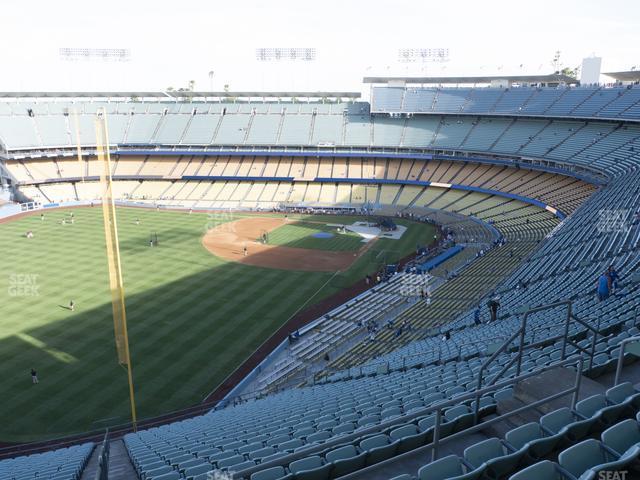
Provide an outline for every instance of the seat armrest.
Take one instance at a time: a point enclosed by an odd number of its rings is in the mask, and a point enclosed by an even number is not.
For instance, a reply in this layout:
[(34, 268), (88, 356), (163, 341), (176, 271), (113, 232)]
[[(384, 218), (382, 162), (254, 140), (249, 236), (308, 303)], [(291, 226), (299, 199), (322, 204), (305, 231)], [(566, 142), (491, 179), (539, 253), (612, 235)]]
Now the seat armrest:
[[(580, 418), (581, 420), (585, 420), (590, 418), (592, 417), (587, 417), (580, 413), (574, 410), (572, 410), (572, 413), (576, 416)], [(600, 413), (600, 410), (598, 410), (597, 414)]]
[(617, 460), (620, 458), (620, 455), (614, 450), (608, 446), (603, 443), (601, 445), (604, 450), (610, 454)]

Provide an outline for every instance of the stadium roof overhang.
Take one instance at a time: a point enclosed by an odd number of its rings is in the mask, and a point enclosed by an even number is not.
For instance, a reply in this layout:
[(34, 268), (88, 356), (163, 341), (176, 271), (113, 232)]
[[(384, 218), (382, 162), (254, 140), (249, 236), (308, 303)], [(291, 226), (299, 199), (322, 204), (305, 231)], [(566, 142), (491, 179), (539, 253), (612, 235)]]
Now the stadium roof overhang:
[(0, 92), (0, 98), (133, 98), (162, 98), (175, 99), (196, 98), (224, 98), (228, 99), (243, 98), (337, 98), (357, 99), (361, 97), (361, 92), (326, 92), (322, 91), (274, 92), (242, 91), (238, 92), (200, 91), (164, 91), (160, 92), (138, 91), (129, 91), (127, 92)]
[(640, 70), (632, 70), (630, 71), (612, 72), (604, 73), (602, 74), (614, 79), (618, 81), (625, 82), (640, 82)]
[(477, 84), (507, 83), (511, 84), (516, 83), (539, 84), (577, 84), (577, 79), (565, 75), (557, 74), (551, 74), (547, 75), (527, 75), (505, 76), (461, 76), (439, 77), (364, 77), (362, 82), (372, 84), (387, 84), (391, 83), (398, 84)]

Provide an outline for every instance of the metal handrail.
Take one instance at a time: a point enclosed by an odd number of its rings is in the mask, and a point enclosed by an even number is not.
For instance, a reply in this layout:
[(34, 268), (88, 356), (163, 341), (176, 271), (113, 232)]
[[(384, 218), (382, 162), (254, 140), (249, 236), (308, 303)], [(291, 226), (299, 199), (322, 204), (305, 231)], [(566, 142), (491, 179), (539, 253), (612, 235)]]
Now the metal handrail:
[[(572, 313), (572, 300), (565, 300), (524, 310), (521, 324), (517, 331), (512, 334), (506, 342), (488, 359), (483, 363), (478, 373), (478, 378), (477, 389), (481, 387), (483, 379), (483, 374), (486, 369), (497, 357), (500, 353), (504, 352), (517, 337), (520, 337), (517, 351), (517, 355), (504, 365), (500, 372), (493, 377), (489, 383), (491, 385), (504, 375), (512, 366), (517, 361), (516, 375), (520, 375), (524, 350), (533, 348), (549, 341), (563, 339), (561, 355), (561, 360), (567, 359), (566, 350), (567, 343), (579, 351), (586, 354), (589, 359), (589, 368), (593, 363), (598, 336), (601, 335), (600, 330), (600, 318), (595, 319), (597, 323), (594, 327), (586, 321), (590, 319), (580, 319)], [(537, 312), (552, 309), (561, 306), (567, 306), (567, 314), (565, 320), (565, 326), (563, 335), (553, 337), (549, 337), (539, 342), (536, 342), (525, 345), (525, 337), (527, 326), (527, 320), (529, 315)], [(585, 348), (580, 346), (569, 338), (569, 328), (572, 320), (585, 327), (589, 331), (593, 332), (593, 336), (590, 349)], [(474, 423), (477, 423), (479, 412), (479, 396), (477, 396), (474, 411)]]
[[(535, 307), (531, 309), (528, 308), (524, 311), (520, 327), (504, 342), (502, 346), (487, 359), (481, 366), (478, 372), (478, 377), (476, 391), (480, 391), (482, 384), (485, 370), (494, 362), (496, 358), (508, 348), (515, 339), (519, 337), (519, 345), (516, 356), (509, 361), (498, 374), (492, 379), (492, 383), (496, 382), (516, 361), (517, 363), (516, 376), (520, 376), (521, 370), (522, 358), (525, 347), (525, 335), (527, 324), (527, 319), (530, 314), (562, 306), (567, 306), (567, 317), (565, 323), (564, 339), (561, 360), (565, 360), (566, 341), (568, 334), (570, 320), (572, 316), (572, 303), (569, 299), (564, 301), (556, 302), (546, 305)], [(474, 408), (474, 424), (477, 424), (479, 416), (479, 406), (480, 394), (476, 394), (476, 402)]]
[(632, 336), (634, 337), (629, 337), (622, 340), (618, 345), (620, 349), (617, 362), (617, 366), (613, 386), (618, 386), (623, 366), (623, 360), (625, 348), (628, 343), (636, 342), (640, 342), (640, 336)]
[[(468, 429), (446, 437), (446, 442), (454, 439), (485, 428), (489, 424), (496, 423), (510, 416), (521, 413), (536, 406), (538, 406), (565, 395), (572, 393), (571, 409), (574, 409), (578, 396), (581, 384), (581, 380), (584, 360), (582, 356), (577, 359), (567, 359), (555, 364), (552, 368), (556, 368), (572, 364), (577, 362), (576, 377), (574, 387), (537, 401), (526, 405), (517, 409), (492, 419), (488, 422), (479, 425), (476, 418), (474, 418), (474, 425)], [(432, 461), (437, 460), (439, 445), (444, 441), (440, 439), (440, 432), (442, 415), (440, 407), (436, 413), (436, 420), (432, 453)], [(499, 384), (476, 391), (475, 410), (477, 412), (479, 405), (479, 399), (482, 394), (490, 390), (496, 390), (503, 387)], [(515, 378), (525, 379), (535, 375), (539, 375), (543, 370), (537, 370)]]
[(597, 324), (595, 328), (591, 325), (584, 320), (579, 318), (575, 315), (571, 314), (570, 318), (590, 331), (594, 333), (591, 348), (591, 353), (585, 348), (580, 346), (576, 343), (569, 339), (568, 331), (569, 321), (565, 326), (565, 331), (566, 333), (565, 340), (563, 343), (563, 349), (562, 354), (564, 359), (565, 351), (565, 347), (568, 342), (573, 347), (583, 352), (589, 354), (590, 358), (590, 361), (592, 361), (595, 354), (595, 346), (597, 342), (597, 337), (600, 333), (600, 318), (597, 319)]
[(107, 429), (102, 443), (99, 448), (101, 449), (98, 458), (98, 467), (95, 475), (93, 480), (108, 480), (109, 462), (110, 450), (109, 433), (109, 429)]
[[(272, 467), (285, 465), (309, 455), (313, 455), (338, 445), (353, 441), (372, 433), (377, 433), (391, 427), (402, 424), (431, 413), (436, 413), (447, 407), (457, 405), (469, 400), (473, 400), (478, 392), (472, 392), (456, 397), (382, 422), (376, 425), (364, 428), (350, 434), (339, 436), (321, 444), (311, 444), (284, 456), (267, 462), (232, 473), (231, 479), (237, 480), (247, 477), (256, 472)], [(484, 388), (480, 390), (480, 395), (499, 390), (552, 369), (578, 363), (578, 377), (582, 374), (582, 358), (571, 358), (547, 366)], [(579, 377), (572, 388), (561, 394), (574, 393), (571, 406), (575, 406), (580, 388)], [(484, 428), (485, 423), (470, 428), (479, 429)], [(549, 397), (543, 400), (547, 402), (555, 398)], [(534, 404), (525, 406), (530, 409)], [(447, 442), (452, 436), (446, 436)], [(459, 433), (469, 432), (466, 430)], [(510, 416), (511, 412), (505, 415)]]
[[(555, 341), (563, 338), (562, 334), (557, 336), (549, 337), (545, 339), (541, 340), (537, 342), (528, 343), (526, 347), (528, 349), (533, 349)], [(505, 372), (509, 370), (509, 369), (517, 358), (517, 356), (511, 359), (492, 379), (487, 382), (488, 386), (494, 384), (497, 380), (503, 376)]]

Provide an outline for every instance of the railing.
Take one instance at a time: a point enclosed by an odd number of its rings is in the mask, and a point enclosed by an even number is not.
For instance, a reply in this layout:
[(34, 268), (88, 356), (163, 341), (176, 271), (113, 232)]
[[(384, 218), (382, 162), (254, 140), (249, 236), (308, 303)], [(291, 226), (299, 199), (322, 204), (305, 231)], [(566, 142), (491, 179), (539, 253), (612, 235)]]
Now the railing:
[[(516, 378), (520, 381), (538, 375), (543, 371), (553, 368), (563, 367), (569, 365), (578, 364), (574, 386), (521, 407), (487, 421), (479, 424), (477, 420), (477, 414), (479, 406), (479, 400), (482, 395), (503, 388), (505, 383), (515, 384), (512, 382), (503, 382), (499, 384), (495, 384), (476, 391), (473, 393), (462, 396), (437, 405), (436, 418), (432, 455), (432, 461), (438, 459), (438, 452), (440, 444), (483, 429), (508, 417), (522, 413), (526, 411), (567, 395), (572, 393), (571, 408), (573, 409), (577, 401), (581, 384), (582, 373), (584, 360), (582, 356), (578, 359), (567, 359), (550, 366), (546, 369), (536, 370), (523, 375), (517, 375)], [(443, 408), (459, 404), (461, 400), (475, 397), (474, 421), (474, 425), (470, 428), (449, 436), (441, 440), (440, 436), (442, 420), (442, 412)]]
[[(378, 433), (390, 427), (402, 425), (417, 418), (440, 411), (446, 407), (459, 404), (475, 398), (477, 392), (472, 392), (413, 412), (390, 419), (373, 426), (363, 428), (353, 433), (339, 436), (321, 444), (308, 445), (294, 452), (264, 463), (235, 472), (231, 473), (231, 478), (237, 480), (250, 477), (254, 473), (272, 467), (286, 465), (296, 460), (328, 450), (333, 447), (346, 444), (374, 433)], [(552, 369), (578, 363), (576, 381), (573, 387), (497, 417), (444, 438), (438, 438), (438, 446), (453, 439), (481, 430), (492, 424), (510, 417), (567, 395), (573, 393), (572, 406), (575, 406), (578, 397), (582, 372), (583, 360), (581, 357), (564, 360), (547, 366), (484, 388), (481, 393), (482, 394), (512, 386), (521, 381)], [(434, 442), (408, 453), (411, 454), (432, 447), (435, 443), (435, 430), (434, 433)], [(354, 476), (362, 474), (363, 470), (353, 473), (340, 478), (345, 480)], [(385, 461), (364, 469), (377, 467)]]
[[(593, 358), (595, 355), (595, 349), (597, 342), (597, 338), (600, 333), (600, 318), (597, 319), (597, 323), (595, 328), (581, 319), (571, 314), (570, 310), (565, 325), (563, 346), (562, 347), (562, 359), (566, 358), (566, 346), (568, 344), (575, 348), (579, 351), (588, 354), (590, 362), (589, 365), (592, 365)], [(593, 334), (592, 342), (590, 351), (580, 346), (569, 338), (569, 326), (571, 318), (579, 324), (586, 328), (587, 330), (592, 332)]]
[(619, 385), (619, 382), (624, 362), (624, 356), (626, 345), (633, 342), (640, 342), (640, 336), (635, 336), (633, 337), (629, 337), (622, 340), (619, 344), (619, 349), (620, 349), (617, 362), (617, 366), (613, 386)]
[(109, 430), (107, 429), (102, 443), (99, 448), (100, 450), (98, 460), (98, 467), (95, 475), (93, 480), (108, 480), (109, 460), (110, 449), (109, 434)]
[[(517, 354), (508, 361), (496, 375), (491, 378), (488, 384), (493, 386), (516, 362), (516, 376), (520, 376), (521, 370), (523, 353), (525, 349), (531, 349), (548, 342), (562, 339), (561, 360), (565, 360), (567, 355), (567, 344), (571, 345), (580, 352), (589, 355), (589, 366), (592, 366), (599, 329), (599, 319), (595, 328), (572, 314), (572, 301), (567, 300), (536, 307), (531, 309), (527, 308), (520, 312), (522, 319), (520, 327), (483, 363), (478, 373), (478, 377), (476, 391), (480, 391), (484, 378), (484, 372), (496, 359), (501, 353), (510, 348), (513, 342), (519, 338)], [(555, 337), (549, 337), (541, 341), (525, 345), (525, 337), (527, 326), (527, 321), (530, 314), (559, 307), (567, 307), (563, 334)], [(593, 338), (590, 351), (580, 346), (569, 338), (569, 328), (572, 319), (593, 333)], [(476, 394), (476, 402), (474, 408), (474, 423), (478, 422), (480, 394)]]

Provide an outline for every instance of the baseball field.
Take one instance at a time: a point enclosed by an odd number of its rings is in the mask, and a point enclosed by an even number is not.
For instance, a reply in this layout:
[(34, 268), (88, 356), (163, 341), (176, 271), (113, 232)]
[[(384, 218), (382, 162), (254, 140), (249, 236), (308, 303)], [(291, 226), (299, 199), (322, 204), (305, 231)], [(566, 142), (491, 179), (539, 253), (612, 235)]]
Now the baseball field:
[[(363, 218), (262, 214), (194, 213), (133, 208), (118, 208), (118, 220), (138, 417), (147, 418), (199, 403), (295, 313), (353, 284), (379, 267), (414, 252), (416, 244), (430, 242), (434, 234), (433, 226), (397, 220), (408, 228), (400, 240), (381, 238), (367, 243), (351, 232), (340, 233), (330, 224), (355, 222)], [(101, 208), (78, 208), (66, 210), (50, 210), (0, 224), (0, 381), (1, 385), (0, 442), (19, 442), (63, 436), (127, 422), (129, 418), (127, 375), (116, 359)], [(32, 384), (30, 369), (35, 369), (40, 383)], [(158, 244), (150, 247), (150, 240), (158, 238)], [(34, 238), (25, 237), (30, 230)]]

